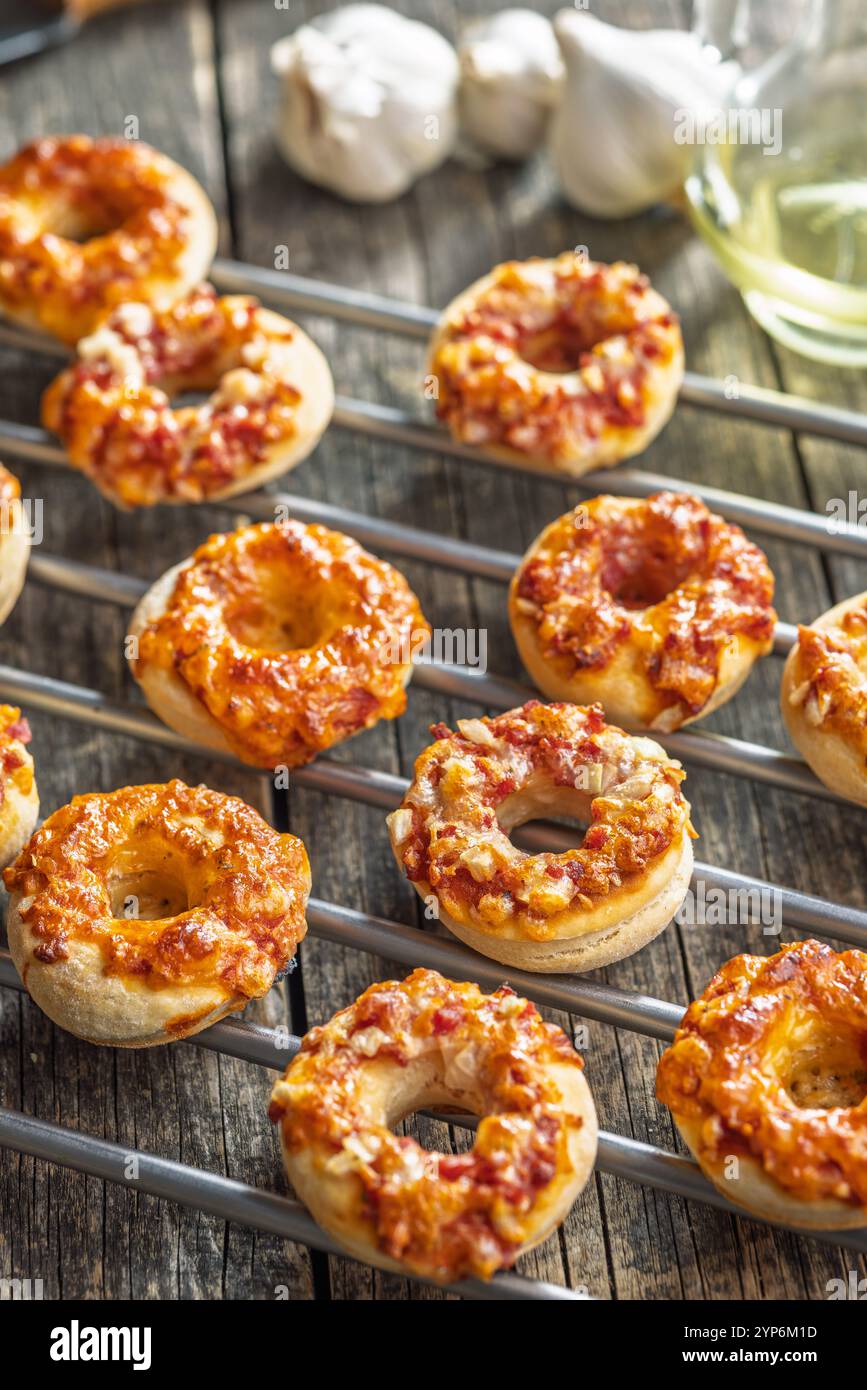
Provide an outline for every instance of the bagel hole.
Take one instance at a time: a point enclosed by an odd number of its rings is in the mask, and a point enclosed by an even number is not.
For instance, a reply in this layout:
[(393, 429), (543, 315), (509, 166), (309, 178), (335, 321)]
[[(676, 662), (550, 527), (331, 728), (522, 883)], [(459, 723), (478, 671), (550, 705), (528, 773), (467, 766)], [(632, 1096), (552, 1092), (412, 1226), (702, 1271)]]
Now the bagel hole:
[(664, 546), (648, 544), (646, 548), (640, 540), (638, 546), (606, 545), (603, 554), (600, 576), (603, 587), (622, 608), (639, 609), (655, 606), (681, 585), (694, 567), (694, 557), (675, 566)]
[(180, 874), (171, 868), (158, 868), (111, 872), (107, 881), (112, 917), (148, 921), (171, 918), (189, 910), (192, 905), (186, 883)]
[[(450, 1118), (459, 1117), (474, 1121), (478, 1119), (483, 1110), (481, 1094), (477, 1093), (477, 1088), (458, 1091), (447, 1085), (439, 1075), (427, 1078), (427, 1082), (420, 1087), (411, 1073), (395, 1077), (394, 1089), (390, 1095), (386, 1112), (382, 1118), (387, 1128), (396, 1133), (400, 1132), (407, 1121), (416, 1118), (448, 1123)], [(449, 1150), (428, 1149), (428, 1152), (450, 1153)]]
[(252, 596), (247, 593), (239, 604), (226, 606), (225, 621), (229, 632), (241, 645), (255, 650), (275, 653), (308, 649), (324, 643), (343, 623), (343, 615), (335, 606), (334, 597), (326, 592), (311, 592), (286, 583), (285, 572), (278, 575), (261, 570), (257, 575), (257, 593)]
[(577, 844), (590, 822), (590, 808), (593, 790), (555, 786), (545, 779), (538, 787), (532, 784), (505, 798), (496, 809), (498, 823), (502, 831), (512, 839), (517, 846), (535, 853), (546, 850), (560, 852), (562, 847), (555, 844), (557, 829), (564, 828), (574, 831)]
[(811, 1109), (855, 1108), (867, 1098), (867, 1067), (862, 1036), (854, 1032), (843, 1035), (818, 1030), (810, 1037), (806, 1038), (788, 1060), (784, 1083), (787, 1092), (798, 1108)]
[(119, 213), (117, 217), (88, 215), (87, 210), (65, 205), (59, 208), (52, 219), (50, 230), (52, 234), (65, 240), (83, 245), (111, 234), (121, 226), (123, 219)]

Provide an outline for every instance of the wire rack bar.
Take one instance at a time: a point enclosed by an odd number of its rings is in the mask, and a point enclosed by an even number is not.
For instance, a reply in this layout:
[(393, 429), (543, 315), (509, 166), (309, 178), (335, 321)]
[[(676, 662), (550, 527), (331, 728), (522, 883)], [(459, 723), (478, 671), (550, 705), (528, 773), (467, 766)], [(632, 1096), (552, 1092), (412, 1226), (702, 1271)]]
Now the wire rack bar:
[[(315, 313), (360, 326), (402, 334), (426, 341), (439, 318), (438, 310), (303, 277), (220, 258), (212, 267), (212, 280), (222, 292), (255, 294), (284, 311)], [(685, 403), (774, 427), (803, 431), (853, 444), (867, 445), (867, 417), (855, 412), (823, 405), (808, 399), (738, 383), (734, 395), (722, 381), (686, 372), (680, 396)]]
[[(182, 752), (238, 766), (236, 759), (190, 742), (168, 728), (146, 709), (112, 702), (100, 692), (0, 665), (0, 693), (8, 700), (116, 733), (137, 738)], [(836, 904), (761, 880), (696, 861), (695, 880), (723, 892), (744, 891), (759, 895), (758, 900), (778, 905), (783, 921), (800, 930), (816, 931), (861, 947), (867, 947), (867, 912), (846, 905)], [(406, 779), (376, 770), (340, 763), (323, 757), (293, 772), (294, 784), (389, 810), (398, 805), (408, 784)], [(568, 849), (577, 843), (575, 836), (554, 825), (540, 828), (528, 827), (515, 835), (517, 842), (535, 850)]]
[[(409, 559), (423, 560), (476, 577), (509, 583), (521, 561), (519, 555), (432, 533), (293, 494), (254, 492), (225, 500), (225, 505), (257, 521), (271, 521), (281, 513), (301, 520), (333, 526), (352, 535), (362, 543), (376, 546)], [(29, 461), (67, 467), (65, 455), (48, 433), (35, 427), (0, 421), (0, 446)], [(773, 650), (785, 655), (796, 640), (796, 628), (793, 624), (777, 623)]]
[[(205, 1212), (221, 1220), (236, 1222), (332, 1254), (346, 1257), (346, 1252), (323, 1231), (300, 1203), (229, 1178), (79, 1132), (5, 1108), (0, 1108), (0, 1146), (82, 1172), (94, 1177)], [(489, 1282), (473, 1279), (443, 1286), (448, 1290), (473, 1301), (583, 1300), (583, 1296), (563, 1287), (506, 1272)], [(128, 1177), (133, 1157), (137, 1165), (137, 1178)]]
[(697, 483), (624, 466), (589, 472), (576, 479), (525, 462), (505, 460), (453, 439), (444, 429), (432, 421), (420, 419), (401, 409), (338, 397), (332, 423), (339, 428), (393, 443), (512, 471), (528, 472), (573, 486), (588, 494), (606, 493), (640, 498), (671, 489), (688, 491), (728, 520), (746, 528), (787, 541), (815, 546), (836, 553), (867, 559), (867, 528), (836, 522), (831, 530), (827, 516)]
[[(709, 1183), (693, 1159), (640, 1141), (601, 1131), (596, 1164), (597, 1170), (625, 1180), (669, 1192), (682, 1198), (706, 1203), (734, 1215), (744, 1215)], [(301, 1043), (296, 1036), (242, 1021), (229, 1019), (185, 1040), (189, 1045), (198, 1046), (245, 1061), (282, 1071)], [(818, 1232), (810, 1230), (797, 1233), (832, 1245), (867, 1253), (867, 1232)], [(0, 985), (23, 992), (24, 988), (7, 952), (0, 952)], [(278, 1230), (276, 1234), (335, 1253), (341, 1253), (336, 1247)], [(475, 1128), (475, 1122), (468, 1117), (455, 1115), (439, 1116), (432, 1116), (457, 1127)], [(43, 1152), (36, 1155), (61, 1164), (63, 1159)], [(0, 1145), (4, 1144), (2, 1119), (4, 1112), (0, 1111)], [(310, 1220), (312, 1231), (320, 1237), (325, 1234)], [(289, 1203), (295, 1215), (304, 1210), (296, 1203)], [(92, 1142), (89, 1136), (78, 1136), (86, 1146)], [(77, 1161), (67, 1165), (86, 1172)], [(182, 1200), (167, 1193), (158, 1193), (174, 1200)], [(212, 1211), (213, 1215), (224, 1216), (223, 1211)], [(27, 1121), (30, 1117), (18, 1116), (19, 1120)], [(224, 1219), (244, 1219), (226, 1215)], [(282, 1204), (286, 1199), (274, 1198)]]
[(453, 978), (470, 980), (487, 989), (497, 989), (506, 978), (517, 991), (543, 1006), (564, 1011), (591, 1020), (625, 1028), (666, 1042), (672, 1039), (684, 1012), (682, 1007), (651, 996), (586, 979), (541, 975), (505, 966), (481, 956), (453, 939), (312, 898), (308, 906), (307, 919), (311, 933), (332, 943), (361, 950), (412, 967), (423, 965)]
[[(749, 778), (780, 789), (836, 803), (846, 803), (846, 799), (820, 782), (801, 759), (724, 735), (691, 731), (668, 734), (665, 745), (671, 754), (697, 766)], [(145, 581), (34, 550), (31, 556), (29, 574), (33, 580), (79, 596), (127, 607), (134, 605), (147, 589)], [(476, 702), (493, 709), (509, 710), (538, 695), (536, 691), (510, 679), (447, 663), (419, 661), (414, 668), (414, 685), (449, 698)], [(788, 633), (778, 631), (778, 642), (783, 643)]]
[[(754, 531), (796, 543), (807, 544), (835, 553), (867, 559), (867, 527), (836, 521), (832, 529), (827, 516), (693, 482), (672, 479), (664, 475), (625, 467), (590, 472), (577, 479), (520, 461), (513, 463), (455, 440), (435, 422), (421, 419), (401, 409), (337, 396), (332, 423), (337, 428), (426, 451), (432, 451), (476, 463), (546, 476), (590, 494), (602, 492), (639, 497), (670, 489), (686, 489), (729, 520)], [(49, 434), (35, 427), (2, 421), (0, 425), (0, 449), (32, 462), (66, 467), (66, 456)], [(32, 335), (22, 339), (16, 330), (0, 329), (0, 341), (33, 349)], [(43, 341), (41, 351), (56, 351), (60, 346)], [(242, 499), (227, 499), (229, 505), (237, 509)]]

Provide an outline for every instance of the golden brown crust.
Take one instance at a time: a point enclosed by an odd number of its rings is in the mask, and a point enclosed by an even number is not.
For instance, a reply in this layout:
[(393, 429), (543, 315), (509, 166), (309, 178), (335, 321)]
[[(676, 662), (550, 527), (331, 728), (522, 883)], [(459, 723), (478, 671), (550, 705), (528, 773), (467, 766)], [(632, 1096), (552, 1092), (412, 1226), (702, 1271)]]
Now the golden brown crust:
[[(867, 954), (857, 951), (836, 952), (815, 940), (786, 945), (771, 958), (743, 955), (728, 961), (686, 1013), (674, 1041), (659, 1061), (657, 1097), (670, 1108), (709, 1177), (732, 1199), (776, 1220), (784, 1210), (790, 1220), (807, 1225), (866, 1224), (867, 1209)], [(723, 1182), (726, 1162), (732, 1162), (732, 1175)], [(803, 1204), (802, 1218), (789, 1201)]]
[(3, 704), (0, 707), (0, 868), (5, 867), (20, 851), (32, 832), (38, 816), (39, 804), (33, 760), (26, 746), (31, 741), (31, 731), (19, 708)]
[(217, 227), (213, 211), (200, 186), (181, 167), (141, 142), (77, 135), (39, 139), (21, 150), (0, 169), (0, 307), (7, 315), (72, 343), (85, 336), (114, 305), (130, 299), (165, 305), (183, 294), (205, 274), (216, 248)]
[[(42, 420), (64, 443), (71, 463), (88, 475), (108, 498), (122, 507), (223, 498), (283, 472), (309, 454), (327, 424), (333, 405), (333, 386), (325, 359), (306, 334), (290, 321), (260, 307), (256, 300), (237, 296), (220, 297), (206, 284), (164, 312), (153, 313), (146, 305), (122, 303), (77, 349), (79, 359), (53, 382), (42, 398)], [(171, 396), (190, 391), (211, 391), (204, 404), (172, 408)]]
[(150, 678), (166, 674), (202, 707), (240, 759), (262, 767), (297, 766), (383, 718), (393, 718), (404, 712), (413, 648), (430, 632), (416, 599), (400, 572), (366, 552), (351, 538), (323, 527), (292, 522), (251, 526), (209, 538), (178, 572), (173, 588), (155, 615), (146, 596), (132, 622), (131, 631), (139, 640), (134, 670), (156, 712), (173, 723), (167, 692)]
[[(320, 1222), (354, 1253), (389, 1268), (402, 1268), (439, 1281), (491, 1276), (544, 1237), (560, 1222), (589, 1177), (596, 1151), (596, 1118), (580, 1060), (563, 1031), (543, 1021), (534, 1006), (505, 986), (487, 997), (473, 984), (456, 984), (431, 971), (418, 969), (404, 981), (375, 984), (323, 1027), (313, 1029), (272, 1095), (271, 1118), (279, 1123), (288, 1176)], [(482, 1116), (472, 1151), (458, 1155), (428, 1153), (409, 1137), (393, 1134), (389, 1127), (405, 1114), (427, 1104), (448, 1104)]]
[(445, 310), (432, 342), (429, 369), (437, 384), (437, 411), (455, 437), (529, 466), (548, 467), (575, 475), (636, 453), (652, 439), (671, 414), (683, 372), (683, 347), (677, 317), (633, 265), (591, 263), (571, 252), (554, 259), (504, 263), (463, 293)]
[[(293, 835), (279, 835), (246, 803), (201, 786), (191, 788), (177, 781), (80, 796), (48, 818), (3, 877), (11, 896), (9, 934), (15, 961), (31, 994), (57, 1022), (72, 1029), (78, 1012), (92, 1020), (84, 1036), (111, 1042), (163, 1041), (195, 1031), (219, 1005), (236, 1008), (268, 991), (278, 973), (287, 966), (306, 930), (304, 913), (311, 880), (304, 846)], [(189, 1018), (185, 1000), (198, 996), (204, 1001), (202, 1018)], [(104, 990), (107, 1016), (105, 1033), (99, 1030), (100, 997)], [(136, 1021), (131, 1035), (125, 1031), (124, 1000)]]
[(14, 607), (24, 585), (30, 552), (30, 529), (21, 499), (21, 491), (18, 479), (0, 464), (0, 623), (4, 622)]
[[(690, 827), (688, 805), (680, 789), (683, 770), (649, 739), (637, 739), (606, 723), (601, 708), (533, 702), (492, 719), (460, 720), (456, 733), (441, 725), (431, 729), (437, 740), (418, 757), (413, 780), (400, 809), (387, 818), (395, 857), (423, 898), (434, 895), (444, 924), (467, 928), (486, 937), (495, 959), (499, 942), (535, 944), (565, 942), (621, 925), (657, 898), (682, 868)], [(571, 815), (591, 822), (580, 845), (563, 853), (522, 854), (510, 840), (508, 831), (525, 820), (546, 815)], [(513, 948), (509, 960), (524, 964)]]
[(600, 699), (612, 720), (667, 731), (708, 713), (733, 694), (757, 658), (771, 649), (776, 618), (772, 604), (774, 580), (764, 554), (735, 527), (709, 511), (700, 500), (688, 494), (660, 493), (643, 500), (602, 496), (583, 503), (548, 526), (528, 550), (512, 582), (509, 599), (511, 627), (525, 663), (545, 694), (582, 702)]
[(781, 687), (781, 709), (791, 737), (817, 776), (839, 794), (867, 804), (867, 593), (859, 594), (837, 605), (808, 626), (799, 625), (797, 642), (786, 660)]

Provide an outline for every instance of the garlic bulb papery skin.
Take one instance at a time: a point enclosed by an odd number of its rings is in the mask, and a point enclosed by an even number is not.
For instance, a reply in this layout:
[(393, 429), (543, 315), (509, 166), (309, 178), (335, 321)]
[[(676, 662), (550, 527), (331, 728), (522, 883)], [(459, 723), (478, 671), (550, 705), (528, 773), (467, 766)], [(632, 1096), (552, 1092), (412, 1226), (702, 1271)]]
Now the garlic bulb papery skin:
[(457, 47), (460, 64), (460, 119), (462, 135), (483, 151), (499, 158), (518, 161), (529, 157), (543, 142), (552, 109), (556, 106), (563, 77), (563, 64), (553, 27), (547, 18), (530, 9), (514, 8), (468, 24)]
[(677, 193), (691, 161), (691, 146), (675, 141), (675, 128), (685, 112), (692, 112), (697, 125), (719, 109), (738, 72), (735, 63), (721, 63), (694, 33), (673, 30), (627, 31), (608, 25), (584, 12), (563, 9), (553, 23), (566, 70), (562, 94), (550, 128), (550, 149), (565, 196), (579, 210), (601, 218), (631, 216)]
[(458, 59), (454, 48), (436, 31), (378, 4), (353, 4), (318, 17), (276, 44), (271, 51), (272, 68), (282, 78), (282, 99), (277, 128), (278, 144), (289, 165), (309, 180), (355, 202), (386, 202), (404, 193), (419, 176), (443, 163), (453, 148), (457, 134)]

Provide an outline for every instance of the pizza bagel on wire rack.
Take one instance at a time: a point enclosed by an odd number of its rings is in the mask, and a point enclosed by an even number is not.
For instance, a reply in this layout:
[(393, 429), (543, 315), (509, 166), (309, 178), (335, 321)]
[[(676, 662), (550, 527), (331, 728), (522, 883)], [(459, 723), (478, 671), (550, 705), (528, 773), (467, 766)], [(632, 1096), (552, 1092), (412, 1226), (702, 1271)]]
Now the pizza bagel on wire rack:
[[(206, 284), (161, 312), (139, 302), (121, 304), (89, 335), (78, 343), (76, 361), (49, 386), (42, 400), (42, 423), (61, 439), (71, 464), (88, 476), (109, 500), (121, 508), (220, 500), (257, 487), (293, 468), (313, 450), (331, 418), (335, 396), (330, 371), (322, 352), (298, 326), (246, 296), (220, 296)], [(173, 405), (173, 396), (210, 392), (204, 402)]]
[(170, 727), (196, 742), (264, 768), (295, 767), (381, 720), (394, 718), (404, 712), (414, 653), (431, 631), (410, 588), (399, 571), (365, 551), (354, 539), (321, 526), (291, 522), (253, 525), (210, 537), (187, 561), (165, 573), (143, 597), (131, 620), (133, 671), (152, 709)]
[(781, 708), (785, 724), (795, 745), (818, 778), (833, 791), (867, 806), (867, 593), (861, 593), (838, 604), (809, 625), (799, 625), (797, 640), (785, 663), (781, 687)]
[(38, 819), (39, 801), (33, 759), (27, 747), (31, 739), (29, 724), (17, 707), (0, 704), (0, 868), (5, 867), (17, 856), (30, 837)]
[(18, 479), (0, 464), (0, 624), (4, 623), (15, 605), (24, 585), (30, 552), (31, 531)]
[(31, 998), (55, 1023), (89, 1042), (141, 1048), (190, 1036), (266, 993), (289, 965), (306, 930), (305, 910), (310, 888), (310, 870), (304, 846), (295, 836), (275, 832), (256, 811), (237, 798), (177, 781), (78, 796), (47, 819), (3, 874), (10, 896), (7, 921), (8, 943), (16, 967)]
[[(288, 1178), (317, 1221), (354, 1257), (392, 1272), (411, 1272), (439, 1283), (471, 1276), (487, 1278), (545, 1239), (563, 1220), (592, 1173), (597, 1147), (597, 1117), (580, 1058), (562, 1029), (543, 1021), (534, 1005), (504, 986), (486, 997), (475, 984), (451, 982), (432, 970), (416, 969), (405, 981), (374, 984), (352, 1005), (306, 1035), (299, 1053), (273, 1088), (270, 1113), (279, 1130)], [(473, 1148), (461, 1154), (427, 1152), (412, 1137), (391, 1132), (405, 1116), (430, 1105), (480, 1116)]]
[(512, 580), (509, 596), (509, 617), (518, 650), (537, 687), (551, 699), (601, 703), (611, 721), (664, 734), (709, 714), (735, 695), (757, 659), (772, 649), (776, 617), (773, 605), (774, 579), (764, 554), (736, 526), (711, 513), (700, 500), (687, 494), (666, 492), (643, 499), (600, 496), (583, 503), (548, 526), (531, 545)]
[(594, 263), (570, 251), (552, 259), (503, 263), (459, 295), (443, 312), (431, 342), (428, 370), (436, 385), (436, 412), (459, 442), (480, 447), (504, 462), (576, 476), (641, 452), (664, 426), (674, 409), (684, 370), (682, 337), (677, 316), (634, 265)]
[[(397, 864), (448, 929), (484, 955), (528, 971), (572, 972), (594, 969), (634, 953), (662, 931), (680, 907), (688, 889), (693, 861), (689, 807), (681, 790), (683, 771), (654, 740), (633, 737), (606, 722), (601, 707), (533, 702), (497, 717), (459, 720), (454, 731), (441, 724), (431, 728), (435, 740), (416, 760), (413, 779), (400, 807), (386, 818)], [(510, 831), (538, 817), (573, 818), (589, 825), (579, 844), (563, 852), (524, 853), (511, 841)]]
[(0, 168), (0, 311), (12, 320), (72, 344), (90, 333), (113, 307), (124, 301), (145, 301), (158, 309), (167, 308), (206, 276), (217, 247), (217, 223), (211, 204), (197, 182), (174, 162), (140, 141), (72, 135), (42, 138), (26, 146)]
[(711, 1182), (731, 1201), (758, 1217), (800, 1228), (841, 1229), (867, 1227), (867, 954), (856, 949), (838, 953), (816, 940), (788, 944), (771, 957), (741, 955), (727, 962), (687, 1011), (672, 1044), (659, 1060), (656, 1095), (671, 1111), (681, 1135)]

